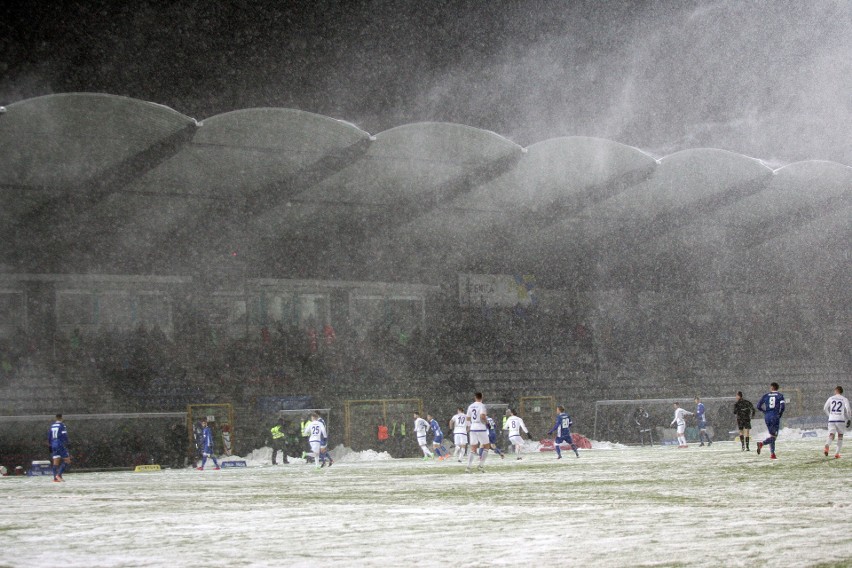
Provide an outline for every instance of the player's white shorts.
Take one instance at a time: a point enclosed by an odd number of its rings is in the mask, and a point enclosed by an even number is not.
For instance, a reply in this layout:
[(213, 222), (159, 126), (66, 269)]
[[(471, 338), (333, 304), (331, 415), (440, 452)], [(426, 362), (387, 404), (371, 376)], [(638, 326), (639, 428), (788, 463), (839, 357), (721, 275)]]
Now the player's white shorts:
[(319, 441), (310, 441), (311, 452), (317, 455), (320, 453), (321, 446), (321, 442)]
[(844, 422), (828, 422), (828, 434), (835, 433), (839, 435), (844, 435), (846, 431), (846, 427)]
[(523, 440), (521, 436), (519, 435), (510, 435), (509, 440), (510, 444), (515, 445), (523, 445)]
[(471, 430), (469, 433), (469, 442), (471, 446), (481, 446), (486, 444), (490, 444), (489, 434), (487, 430)]
[(677, 425), (677, 433), (680, 434), (684, 434), (686, 426), (685, 422), (678, 422)]
[(427, 436), (425, 435), (421, 436), (417, 435), (417, 441), (420, 446), (424, 446), (427, 445)]
[(462, 447), (468, 444), (468, 437), (466, 432), (460, 432), (458, 433), (454, 433), (454, 445)]

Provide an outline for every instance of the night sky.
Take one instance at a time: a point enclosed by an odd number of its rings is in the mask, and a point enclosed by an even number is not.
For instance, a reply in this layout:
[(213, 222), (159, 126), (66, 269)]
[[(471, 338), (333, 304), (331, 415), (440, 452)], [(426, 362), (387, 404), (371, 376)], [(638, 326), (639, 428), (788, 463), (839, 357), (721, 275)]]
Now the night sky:
[(56, 92), (105, 92), (160, 103), (198, 119), (251, 106), (295, 108), (346, 120), (373, 134), (403, 124), (422, 121), (455, 122), (491, 130), (525, 146), (557, 136), (595, 136), (633, 145), (659, 156), (694, 147), (719, 147), (781, 164), (806, 159), (824, 159), (852, 165), (852, 2), (455, 2), (442, 1), (376, 2), (180, 2), (168, 7), (152, 2), (25, 2), (0, 10), (0, 105)]

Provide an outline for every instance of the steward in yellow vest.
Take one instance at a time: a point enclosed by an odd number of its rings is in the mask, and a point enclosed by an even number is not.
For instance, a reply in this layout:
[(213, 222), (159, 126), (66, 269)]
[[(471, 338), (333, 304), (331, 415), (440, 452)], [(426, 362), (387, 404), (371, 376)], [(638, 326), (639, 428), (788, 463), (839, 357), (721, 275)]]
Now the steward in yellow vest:
[(289, 463), (285, 450), (285, 442), (284, 419), (279, 417), (277, 424), (271, 428), (272, 444), (272, 465), (277, 465), (276, 459), (279, 451), (282, 453), (283, 458), (281, 462), (285, 464)]

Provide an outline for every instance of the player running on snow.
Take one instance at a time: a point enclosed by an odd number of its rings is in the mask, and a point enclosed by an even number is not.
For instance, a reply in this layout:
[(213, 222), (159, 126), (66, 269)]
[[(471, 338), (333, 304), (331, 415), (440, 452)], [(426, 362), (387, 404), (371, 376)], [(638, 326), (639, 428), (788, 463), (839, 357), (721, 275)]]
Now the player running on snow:
[(578, 458), (579, 456), (577, 445), (574, 443), (570, 428), (572, 421), (562, 406), (557, 406), (556, 422), (552, 428), (547, 433), (548, 435), (555, 432), (556, 436), (554, 442), (554, 447), (558, 459), (562, 459), (560, 444), (563, 442), (568, 443)]

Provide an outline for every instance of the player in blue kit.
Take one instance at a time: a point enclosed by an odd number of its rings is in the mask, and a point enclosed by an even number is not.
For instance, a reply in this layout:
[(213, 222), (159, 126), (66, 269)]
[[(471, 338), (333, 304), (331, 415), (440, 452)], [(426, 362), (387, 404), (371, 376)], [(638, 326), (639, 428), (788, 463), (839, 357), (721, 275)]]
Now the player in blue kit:
[(572, 422), (569, 416), (565, 411), (564, 407), (558, 405), (555, 425), (549, 430), (547, 434), (556, 433), (554, 448), (557, 454), (557, 460), (562, 458), (560, 445), (563, 441), (569, 444), (577, 457), (579, 457), (578, 449), (573, 440), (570, 430)]
[(49, 429), (47, 438), (51, 453), (54, 482), (60, 482), (64, 481), (63, 474), (71, 460), (67, 447), (68, 441), (68, 437), (67, 428), (63, 421), (62, 414), (56, 414), (55, 420), (51, 425)]
[(200, 466), (195, 469), (199, 470), (203, 470), (208, 458), (212, 458), (214, 465), (214, 470), (219, 470), (220, 468), (213, 451), (214, 443), (211, 427), (210, 428), (206, 419), (202, 419), (201, 423), (202, 429), (202, 461)]
[(785, 400), (783, 395), (778, 391), (779, 385), (773, 381), (770, 386), (770, 392), (763, 395), (758, 404), (757, 409), (764, 413), (764, 419), (770, 436), (762, 442), (757, 442), (757, 454), (760, 454), (763, 446), (769, 444), (771, 453), (769, 459), (776, 460), (775, 444), (780, 428), (780, 421), (785, 409)]
[(437, 420), (431, 414), (427, 414), (427, 419), (433, 434), (432, 448), (435, 455), (437, 455), (438, 459), (442, 461), (449, 457), (449, 453), (443, 445), (443, 432)]
[(701, 402), (699, 397), (695, 397), (696, 410), (695, 414), (699, 431), (699, 439), (700, 443), (699, 446), (704, 446), (705, 438), (708, 446), (712, 445), (712, 440), (707, 431), (707, 424), (705, 410), (705, 405)]
[(491, 416), (487, 416), (486, 419), (488, 431), (489, 440), (493, 451), (499, 455), (501, 459), (505, 459), (505, 453), (497, 447), (497, 430), (495, 422)]

